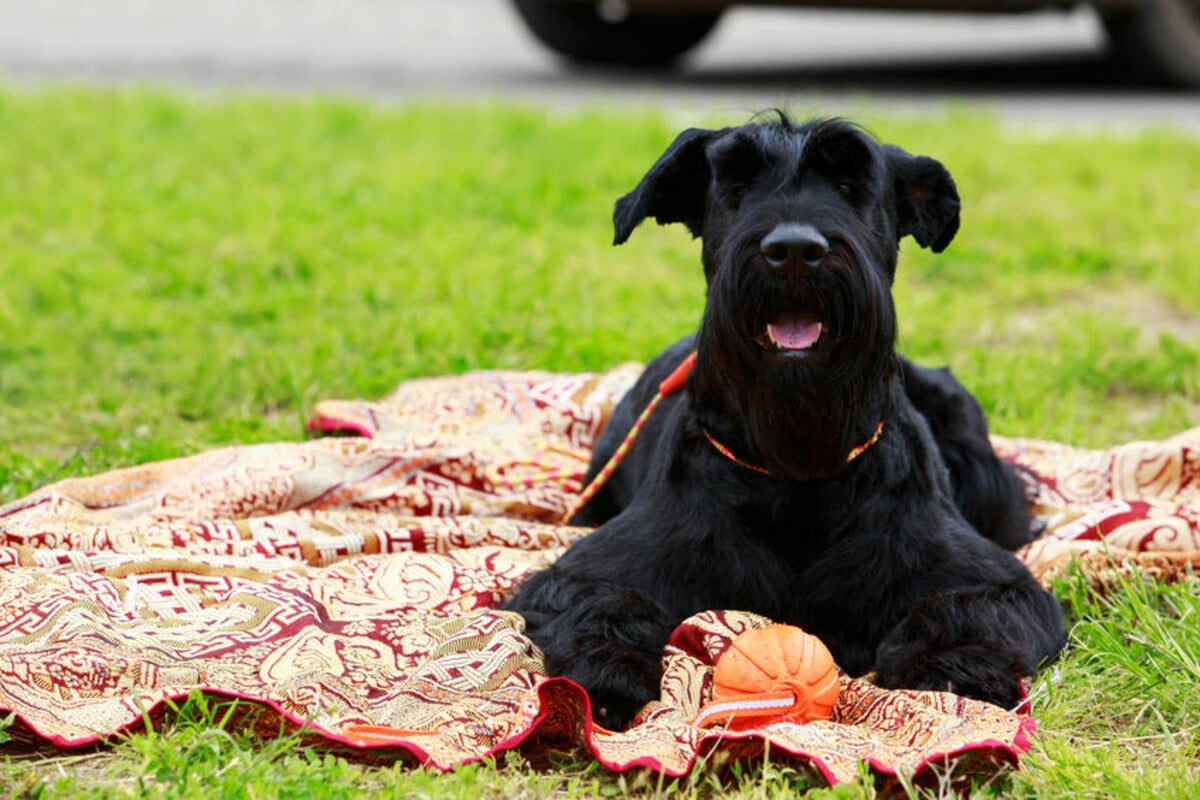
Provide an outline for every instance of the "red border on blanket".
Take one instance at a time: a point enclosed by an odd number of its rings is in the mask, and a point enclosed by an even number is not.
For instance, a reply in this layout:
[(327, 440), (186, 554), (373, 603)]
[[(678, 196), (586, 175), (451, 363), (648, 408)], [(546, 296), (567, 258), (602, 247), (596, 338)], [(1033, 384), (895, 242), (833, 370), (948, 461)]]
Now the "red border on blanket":
[[(725, 732), (704, 735), (681, 771), (669, 769), (653, 756), (644, 756), (622, 763), (606, 760), (598, 752), (593, 736), (602, 729), (592, 721), (590, 701), (585, 690), (567, 678), (547, 678), (536, 686), (539, 711), (523, 729), (476, 757), (469, 757), (450, 765), (437, 764), (422, 746), (411, 739), (400, 737), (391, 740), (366, 743), (305, 720), (283, 709), (275, 701), (209, 687), (196, 687), (187, 691), (165, 694), (145, 708), (146, 715), (156, 712), (166, 703), (185, 700), (192, 691), (200, 691), (207, 695), (244, 701), (268, 708), (301, 729), (318, 735), (331, 742), (362, 751), (397, 749), (412, 755), (425, 767), (447, 772), (462, 764), (473, 763), (515, 749), (539, 730), (548, 715), (547, 707), (550, 703), (567, 701), (575, 715), (582, 718), (583, 745), (596, 760), (611, 771), (624, 772), (641, 766), (673, 778), (690, 774), (701, 752), (708, 754), (718, 750), (722, 742), (759, 740), (773, 750), (806, 762), (832, 786), (841, 782), (828, 766), (817, 756), (770, 740), (768, 729), (735, 733)], [(985, 740), (923, 758), (913, 769), (911, 778), (916, 779), (933, 764), (971, 752), (992, 752), (998, 759), (1014, 765), (1018, 764), (1020, 754), (1030, 749), (1030, 737), (1036, 732), (1036, 721), (1026, 716), (1021, 720), (1012, 745), (993, 739)], [(26, 728), (57, 747), (74, 748), (108, 742), (142, 722), (136, 717), (107, 735), (68, 739), (55, 735), (44, 735), (18, 712), (15, 717)], [(879, 775), (898, 776), (897, 770), (869, 757), (863, 760)]]
[(306, 432), (311, 433), (351, 433), (373, 439), (374, 431), (364, 424), (359, 422), (320, 415), (311, 417), (306, 426)]

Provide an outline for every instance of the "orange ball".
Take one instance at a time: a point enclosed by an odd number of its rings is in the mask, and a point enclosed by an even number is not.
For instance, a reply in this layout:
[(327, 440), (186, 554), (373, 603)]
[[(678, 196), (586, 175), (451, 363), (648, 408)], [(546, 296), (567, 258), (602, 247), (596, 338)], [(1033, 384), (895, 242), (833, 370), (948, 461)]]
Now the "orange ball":
[(774, 709), (765, 720), (766, 712), (733, 713), (729, 727), (734, 729), (778, 721), (801, 723), (829, 719), (840, 690), (838, 672), (832, 656), (820, 639), (794, 626), (772, 624), (765, 628), (749, 630), (739, 635), (719, 658), (714, 671), (713, 704), (745, 701), (748, 706), (755, 696), (771, 695), (784, 698), (789, 691), (794, 697), (791, 707)]

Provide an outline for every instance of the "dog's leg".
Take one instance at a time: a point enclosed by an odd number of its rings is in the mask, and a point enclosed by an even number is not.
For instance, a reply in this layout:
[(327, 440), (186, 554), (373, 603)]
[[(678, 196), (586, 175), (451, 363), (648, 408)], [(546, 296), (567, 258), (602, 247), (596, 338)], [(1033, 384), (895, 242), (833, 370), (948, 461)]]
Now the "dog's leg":
[(503, 607), (520, 613), (526, 618), (526, 634), (543, 652), (547, 673), (567, 677), (585, 688), (591, 701), (593, 717), (605, 727), (621, 731), (644, 704), (660, 695), (661, 653), (675, 625), (658, 603), (638, 591), (608, 582), (581, 579), (553, 566), (527, 579)]
[(996, 456), (989, 441), (986, 418), (977, 401), (946, 368), (936, 370), (919, 367), (906, 359), (901, 359), (906, 394), (926, 419), (943, 460), (949, 470), (955, 503), (965, 518), (977, 531), (1006, 549), (1013, 550), (1033, 540), (1039, 532), (1030, 516), (1028, 491), (1014, 467)]
[(1053, 659), (1065, 643), (1058, 602), (1031, 578), (1020, 577), (1007, 584), (957, 589), (937, 593), (920, 600), (907, 617), (894, 627), (877, 648), (876, 681), (883, 687), (949, 691), (1013, 709), (1020, 701), (1019, 677), (1031, 675), (1045, 662)]

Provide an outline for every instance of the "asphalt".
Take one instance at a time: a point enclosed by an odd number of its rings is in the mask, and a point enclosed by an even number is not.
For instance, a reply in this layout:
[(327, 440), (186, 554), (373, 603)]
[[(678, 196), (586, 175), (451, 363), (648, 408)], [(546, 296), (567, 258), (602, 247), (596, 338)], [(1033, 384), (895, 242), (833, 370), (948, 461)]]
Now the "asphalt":
[(681, 70), (667, 75), (570, 69), (532, 39), (503, 0), (107, 0), (0, 0), (0, 80), (22, 83), (71, 82), (162, 84), (200, 90), (345, 94), (397, 101), (418, 98), (506, 98), (563, 106), (583, 104), (649, 105), (706, 113), (783, 106), (807, 112), (862, 114), (863, 109), (919, 114), (955, 105), (986, 108), (1016, 123), (1118, 127), (1162, 123), (1200, 131), (1200, 94), (1140, 85), (1124, 80), (1104, 59), (1105, 37), (1096, 16), (1087, 10), (1002, 16), (907, 14), (767, 8), (734, 9)]

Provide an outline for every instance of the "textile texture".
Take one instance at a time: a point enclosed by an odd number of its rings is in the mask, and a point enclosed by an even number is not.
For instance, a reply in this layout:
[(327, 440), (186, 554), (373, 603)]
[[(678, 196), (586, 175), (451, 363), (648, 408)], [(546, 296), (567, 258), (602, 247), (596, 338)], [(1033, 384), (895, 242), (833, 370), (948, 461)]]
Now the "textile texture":
[[(505, 592), (525, 575), (550, 563), (585, 531), (558, 524), (578, 493), (589, 450), (613, 406), (639, 372), (631, 365), (601, 374), (490, 372), (408, 381), (381, 402), (329, 401), (318, 405), (313, 428), (338, 435), (304, 442), (233, 447), (54, 484), (0, 509), (0, 710), (16, 712), (17, 731), (62, 747), (85, 745), (129, 728), (195, 689), (248, 700), (332, 744), (409, 756), (439, 770), (516, 748), (531, 757), (550, 751), (587, 752), (613, 770), (644, 766), (672, 775), (686, 774), (700, 758), (788, 754), (833, 782), (855, 778), (861, 761), (882, 775), (916, 776), (953, 755), (985, 772), (1018, 760), (1034, 727), (1029, 717), (945, 693), (885, 690), (846, 676), (831, 720), (800, 725), (765, 719), (759, 727), (737, 732), (691, 724), (711, 697), (712, 665), (737, 634), (769, 620), (718, 608), (681, 624), (665, 652), (661, 701), (648, 706), (632, 729), (616, 734), (592, 725), (584, 692), (566, 680), (547, 678), (517, 615), (493, 610)], [(1169, 580), (1200, 562), (1200, 433), (1200, 428), (1165, 441), (1088, 452), (1049, 442), (996, 440), (998, 452), (1026, 468), (1048, 533), (1021, 554), (1040, 579), (1051, 581), (1076, 557), (1096, 571), (1137, 567)]]

